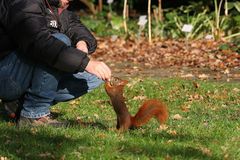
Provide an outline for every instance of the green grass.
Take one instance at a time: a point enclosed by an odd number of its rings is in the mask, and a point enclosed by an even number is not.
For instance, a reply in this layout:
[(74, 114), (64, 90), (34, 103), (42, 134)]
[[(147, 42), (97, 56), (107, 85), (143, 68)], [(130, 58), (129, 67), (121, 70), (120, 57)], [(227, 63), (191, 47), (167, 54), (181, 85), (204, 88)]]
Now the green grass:
[[(116, 122), (116, 117), (114, 111), (109, 103), (109, 99), (104, 90), (103, 86), (96, 90), (76, 100), (66, 103), (62, 103), (53, 107), (52, 111), (58, 113), (58, 118), (63, 120), (76, 121), (80, 119), (82, 125), (74, 125), (74, 127), (57, 129), (49, 127), (42, 128), (22, 129), (17, 129), (9, 122), (3, 119), (4, 115), (0, 116), (0, 159), (6, 157), (9, 159), (64, 159), (68, 160), (89, 159), (167, 159), (175, 160), (202, 159), (220, 160), (222, 159), (235, 160), (240, 159), (240, 83), (207, 82), (203, 81), (195, 81), (176, 79), (167, 79), (159, 80), (147, 79), (143, 80), (139, 79), (130, 79), (129, 85), (125, 89), (125, 97), (130, 111), (133, 115), (146, 98), (157, 98), (162, 99), (169, 107), (170, 117), (167, 123), (167, 128), (161, 130), (157, 121), (153, 119), (146, 125), (139, 129), (123, 133), (119, 133), (115, 128)], [(199, 87), (195, 88), (194, 83)]]

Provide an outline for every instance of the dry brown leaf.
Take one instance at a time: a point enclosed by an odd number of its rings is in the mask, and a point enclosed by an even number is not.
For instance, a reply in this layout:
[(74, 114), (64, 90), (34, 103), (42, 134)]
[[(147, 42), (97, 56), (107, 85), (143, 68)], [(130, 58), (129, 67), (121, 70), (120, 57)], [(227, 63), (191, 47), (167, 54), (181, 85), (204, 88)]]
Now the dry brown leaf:
[(162, 131), (164, 131), (168, 129), (168, 126), (165, 124), (161, 124), (157, 129), (157, 130)]
[(176, 136), (177, 135), (177, 131), (175, 130), (169, 130), (168, 133), (174, 136)]
[(182, 78), (190, 78), (194, 77), (194, 75), (189, 73), (187, 74), (181, 75)]
[(193, 82), (193, 84), (195, 88), (199, 88), (200, 86), (200, 84), (196, 82)]
[(39, 156), (40, 157), (42, 158), (53, 157), (53, 155), (51, 153), (47, 152), (43, 153), (40, 153)]
[(200, 147), (200, 149), (202, 152), (204, 154), (208, 156), (211, 156), (212, 155), (212, 151), (208, 148), (204, 147)]
[(209, 78), (210, 77), (206, 74), (200, 74), (199, 76), (198, 74), (198, 78), (204, 80)]
[(175, 120), (181, 120), (183, 117), (179, 114), (175, 114), (175, 116), (174, 114), (172, 118)]
[(133, 100), (145, 100), (147, 97), (143, 95), (141, 95), (133, 97)]
[(181, 110), (184, 112), (189, 112), (190, 106), (191, 105), (183, 105), (182, 107), (181, 105)]
[(235, 88), (232, 90), (236, 93), (240, 92), (240, 89), (239, 88)]
[(106, 138), (106, 134), (102, 133), (100, 133), (96, 136), (99, 138)]

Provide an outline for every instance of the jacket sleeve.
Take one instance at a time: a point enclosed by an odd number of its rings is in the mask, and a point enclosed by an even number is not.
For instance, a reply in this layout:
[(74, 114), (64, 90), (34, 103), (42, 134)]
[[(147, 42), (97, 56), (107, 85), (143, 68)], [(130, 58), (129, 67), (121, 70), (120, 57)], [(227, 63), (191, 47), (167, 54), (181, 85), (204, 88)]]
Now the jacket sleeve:
[(61, 41), (53, 37), (48, 29), (46, 20), (44, 16), (44, 11), (45, 7), (42, 0), (13, 0), (10, 2), (9, 15), (9, 22), (8, 27), (11, 37), (14, 41), (20, 53), (26, 56), (39, 62), (44, 63), (59, 70), (73, 73), (79, 71), (84, 71), (89, 61), (87, 54), (76, 49), (66, 45)]
[(71, 39), (75, 46), (78, 41), (82, 40), (86, 42), (88, 46), (89, 54), (94, 53), (97, 47), (97, 42), (95, 38), (88, 29), (84, 26), (80, 20), (80, 17), (75, 14), (74, 12), (70, 11), (67, 10), (68, 16), (69, 26), (67, 32), (67, 34)]

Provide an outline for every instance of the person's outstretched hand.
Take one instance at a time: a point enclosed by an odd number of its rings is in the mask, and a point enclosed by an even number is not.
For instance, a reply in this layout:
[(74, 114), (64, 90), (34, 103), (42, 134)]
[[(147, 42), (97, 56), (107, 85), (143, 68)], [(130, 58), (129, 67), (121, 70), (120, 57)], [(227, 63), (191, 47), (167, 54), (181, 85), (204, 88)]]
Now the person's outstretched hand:
[(99, 78), (105, 81), (109, 81), (111, 77), (111, 71), (109, 67), (103, 62), (94, 60), (90, 60), (88, 64), (85, 69), (86, 71), (95, 75)]

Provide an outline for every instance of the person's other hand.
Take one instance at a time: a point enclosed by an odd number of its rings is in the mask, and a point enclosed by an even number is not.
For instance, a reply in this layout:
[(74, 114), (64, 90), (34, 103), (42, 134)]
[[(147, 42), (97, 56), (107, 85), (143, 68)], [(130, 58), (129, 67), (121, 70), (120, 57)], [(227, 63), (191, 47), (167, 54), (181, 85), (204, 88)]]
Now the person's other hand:
[(76, 44), (76, 48), (86, 53), (88, 53), (88, 49), (87, 45), (85, 41), (80, 41)]
[(60, 8), (64, 9), (68, 8), (69, 4), (69, 1), (72, 1), (70, 0), (60, 0)]
[(90, 60), (86, 68), (85, 69), (86, 71), (95, 75), (99, 78), (105, 81), (109, 81), (111, 77), (111, 71), (109, 67), (103, 62), (100, 61)]

